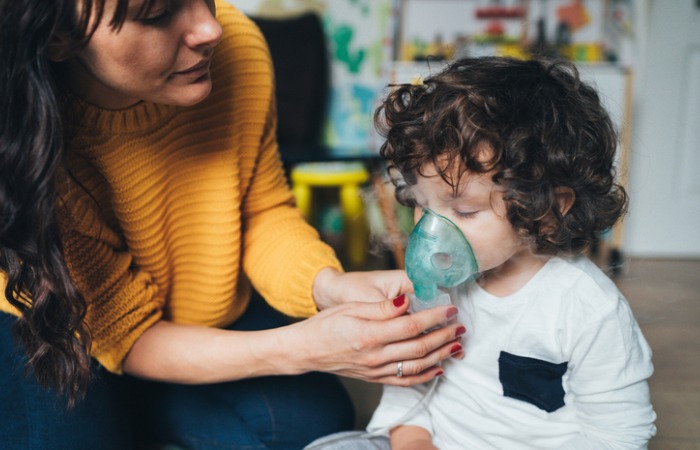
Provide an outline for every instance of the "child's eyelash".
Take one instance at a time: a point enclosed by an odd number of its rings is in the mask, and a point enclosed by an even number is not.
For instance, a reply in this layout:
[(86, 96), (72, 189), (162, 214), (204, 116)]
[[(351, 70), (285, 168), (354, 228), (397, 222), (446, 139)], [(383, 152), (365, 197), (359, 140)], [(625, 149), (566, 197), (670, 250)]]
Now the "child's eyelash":
[(463, 212), (455, 210), (454, 212), (456, 216), (460, 217), (461, 218), (472, 218), (478, 214), (478, 211)]

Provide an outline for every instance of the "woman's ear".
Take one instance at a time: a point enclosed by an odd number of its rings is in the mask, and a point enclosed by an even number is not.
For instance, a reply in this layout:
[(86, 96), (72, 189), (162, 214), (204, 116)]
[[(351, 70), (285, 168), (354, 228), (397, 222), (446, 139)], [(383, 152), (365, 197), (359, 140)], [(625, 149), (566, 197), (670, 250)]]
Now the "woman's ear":
[(56, 33), (52, 38), (48, 48), (48, 52), (49, 60), (53, 62), (60, 62), (64, 61), (69, 57), (70, 53), (70, 40), (66, 33)]
[(562, 217), (566, 215), (575, 202), (576, 198), (575, 192), (572, 188), (560, 186), (554, 189), (555, 195), (558, 205), (560, 213)]

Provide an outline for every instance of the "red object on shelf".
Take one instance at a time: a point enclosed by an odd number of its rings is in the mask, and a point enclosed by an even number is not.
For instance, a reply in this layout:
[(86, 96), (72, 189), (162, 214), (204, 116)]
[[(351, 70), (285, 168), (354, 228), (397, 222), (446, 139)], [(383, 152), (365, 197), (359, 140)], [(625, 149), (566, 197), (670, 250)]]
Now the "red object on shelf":
[(510, 18), (519, 18), (525, 16), (525, 8), (520, 6), (509, 7), (497, 6), (491, 6), (489, 7), (481, 7), (476, 9), (475, 13), (476, 17), (480, 19), (499, 18), (509, 19)]
[(590, 22), (590, 16), (583, 3), (582, 0), (575, 0), (568, 4), (564, 5), (557, 8), (557, 16), (559, 21), (567, 23), (571, 30), (574, 31), (578, 30), (586, 25)]
[(492, 20), (487, 26), (485, 31), (488, 36), (497, 37), (503, 36), (505, 33), (505, 28), (502, 22), (498, 20)]

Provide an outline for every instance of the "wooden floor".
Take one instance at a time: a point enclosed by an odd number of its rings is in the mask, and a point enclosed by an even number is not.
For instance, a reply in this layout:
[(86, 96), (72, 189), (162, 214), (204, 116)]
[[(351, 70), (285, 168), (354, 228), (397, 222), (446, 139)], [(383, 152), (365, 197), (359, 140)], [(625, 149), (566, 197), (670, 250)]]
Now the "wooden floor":
[[(616, 282), (628, 300), (654, 353), (653, 358), (655, 372), (650, 381), (651, 396), (657, 416), (657, 435), (650, 443), (649, 450), (700, 450), (700, 260), (682, 260), (633, 259), (624, 261)], [(358, 417), (358, 427), (364, 427), (378, 401), (380, 387), (350, 380), (345, 380), (356, 402)]]
[(653, 358), (655, 372), (650, 381), (652, 401), (657, 414), (657, 434), (648, 447), (652, 450), (700, 450), (700, 261), (684, 261), (641, 259), (634, 259), (627, 262), (616, 282), (628, 300), (654, 353)]

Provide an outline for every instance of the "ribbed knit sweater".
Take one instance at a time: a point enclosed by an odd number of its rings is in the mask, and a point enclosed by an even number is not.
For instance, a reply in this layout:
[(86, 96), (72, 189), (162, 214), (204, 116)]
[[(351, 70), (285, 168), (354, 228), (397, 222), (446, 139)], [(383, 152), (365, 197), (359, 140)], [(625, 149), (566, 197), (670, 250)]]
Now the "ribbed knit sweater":
[[(193, 107), (172, 107), (143, 102), (124, 110), (110, 111), (97, 108), (70, 96), (74, 137), (69, 144), (68, 165), (71, 174), (59, 177), (59, 213), (67, 263), (74, 280), (89, 305), (86, 319), (93, 338), (92, 355), (109, 370), (119, 374), (124, 357), (142, 333), (160, 319), (218, 327), (232, 323), (247, 309), (251, 283), (274, 308), (295, 317), (311, 316), (317, 310), (311, 296), (313, 279), (323, 267), (341, 268), (332, 250), (321, 241), (296, 208), (284, 175), (275, 139), (276, 121), (273, 72), (269, 53), (262, 35), (251, 21), (224, 1), (217, 2), (217, 17), (224, 29), (223, 39), (215, 49), (211, 69), (213, 89), (208, 99)], [(17, 314), (4, 298), (0, 296), (0, 310)], [(0, 287), (4, 288), (5, 278), (0, 276)]]

